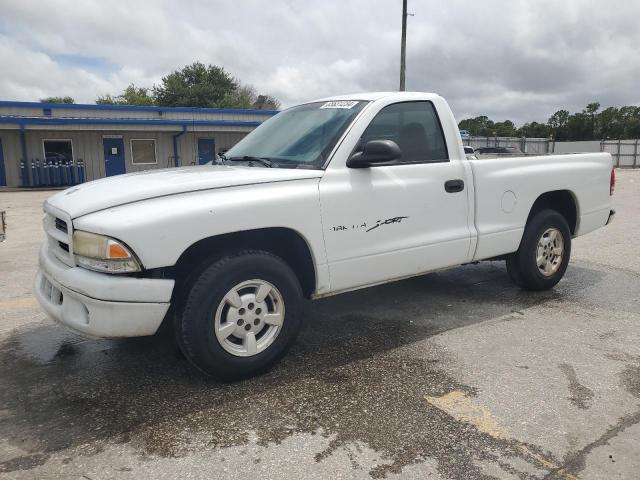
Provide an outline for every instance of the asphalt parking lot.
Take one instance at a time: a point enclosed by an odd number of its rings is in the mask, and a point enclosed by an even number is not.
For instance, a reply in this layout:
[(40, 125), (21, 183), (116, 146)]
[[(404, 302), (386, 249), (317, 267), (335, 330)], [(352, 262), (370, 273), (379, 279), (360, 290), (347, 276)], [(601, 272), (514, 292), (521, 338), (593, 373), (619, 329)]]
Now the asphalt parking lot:
[(640, 171), (619, 171), (614, 203), (618, 214), (613, 224), (574, 242), (572, 262), (564, 279), (552, 292), (526, 293), (509, 283), (503, 263), (488, 261), (306, 304), (306, 325), (290, 354), (269, 374), (234, 384), (220, 384), (196, 373), (178, 353), (169, 337), (155, 337), (114, 341), (81, 339), (43, 316), (30, 292), (41, 238), (41, 203), (51, 192), (0, 192), (0, 209), (7, 210), (8, 239), (0, 245), (0, 477), (22, 479), (318, 478), (543, 479), (638, 479), (640, 455)]

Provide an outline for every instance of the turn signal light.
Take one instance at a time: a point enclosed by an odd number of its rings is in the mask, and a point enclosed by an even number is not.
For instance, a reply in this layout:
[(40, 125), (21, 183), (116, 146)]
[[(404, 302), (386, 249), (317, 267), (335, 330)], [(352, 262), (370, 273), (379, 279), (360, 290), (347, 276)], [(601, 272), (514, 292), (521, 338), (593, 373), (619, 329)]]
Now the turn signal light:
[(109, 247), (108, 258), (115, 259), (127, 259), (131, 257), (129, 253), (122, 245), (109, 241)]

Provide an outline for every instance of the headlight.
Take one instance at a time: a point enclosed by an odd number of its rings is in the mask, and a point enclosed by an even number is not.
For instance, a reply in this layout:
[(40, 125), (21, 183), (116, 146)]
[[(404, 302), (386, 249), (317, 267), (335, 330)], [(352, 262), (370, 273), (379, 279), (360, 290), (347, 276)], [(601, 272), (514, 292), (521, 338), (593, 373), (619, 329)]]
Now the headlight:
[(91, 270), (109, 273), (121, 273), (136, 272), (141, 270), (140, 264), (131, 251), (122, 243), (109, 237), (83, 231), (75, 231), (73, 234), (73, 251), (76, 260), (79, 265)]

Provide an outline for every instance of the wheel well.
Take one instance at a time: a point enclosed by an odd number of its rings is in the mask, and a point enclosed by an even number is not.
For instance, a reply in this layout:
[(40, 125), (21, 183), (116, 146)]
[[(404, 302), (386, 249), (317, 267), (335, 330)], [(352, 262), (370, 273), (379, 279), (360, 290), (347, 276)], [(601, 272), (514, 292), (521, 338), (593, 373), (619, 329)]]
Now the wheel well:
[(531, 218), (538, 212), (544, 209), (552, 209), (563, 215), (567, 223), (572, 234), (576, 234), (578, 213), (576, 200), (571, 192), (566, 190), (558, 190), (544, 193), (537, 198), (530, 211), (527, 221)]
[(207, 265), (211, 259), (221, 256), (228, 252), (247, 249), (253, 249), (267, 251), (280, 257), (290, 266), (299, 280), (304, 294), (308, 299), (315, 290), (316, 278), (313, 257), (305, 239), (296, 231), (286, 228), (265, 228), (218, 235), (200, 240), (185, 250), (176, 263), (174, 269), (174, 275), (178, 285), (183, 286), (191, 274), (198, 271), (199, 267)]

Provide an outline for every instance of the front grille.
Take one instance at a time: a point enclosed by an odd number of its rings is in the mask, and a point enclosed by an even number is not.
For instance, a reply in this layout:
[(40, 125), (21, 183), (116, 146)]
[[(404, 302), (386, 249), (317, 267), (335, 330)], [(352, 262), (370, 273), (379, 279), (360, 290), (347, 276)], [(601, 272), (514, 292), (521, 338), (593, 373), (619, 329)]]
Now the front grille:
[(65, 233), (65, 234), (68, 233), (67, 225), (66, 222), (61, 219), (57, 218), (55, 218), (55, 225), (56, 229), (57, 229)]
[(63, 216), (58, 217), (47, 211), (43, 219), (43, 226), (46, 234), (49, 251), (59, 260), (68, 266), (74, 267), (74, 263), (72, 257), (72, 240), (71, 236), (72, 226), (71, 221)]

